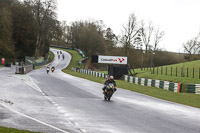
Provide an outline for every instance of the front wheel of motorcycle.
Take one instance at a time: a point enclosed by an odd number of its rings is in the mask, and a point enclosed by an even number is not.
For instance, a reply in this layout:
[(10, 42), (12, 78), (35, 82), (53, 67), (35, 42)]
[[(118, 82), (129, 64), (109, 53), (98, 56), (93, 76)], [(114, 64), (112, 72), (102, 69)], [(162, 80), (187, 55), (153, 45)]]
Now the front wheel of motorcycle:
[(106, 102), (107, 98), (104, 94), (104, 99)]
[(108, 98), (108, 101), (110, 101), (111, 97), (110, 95)]

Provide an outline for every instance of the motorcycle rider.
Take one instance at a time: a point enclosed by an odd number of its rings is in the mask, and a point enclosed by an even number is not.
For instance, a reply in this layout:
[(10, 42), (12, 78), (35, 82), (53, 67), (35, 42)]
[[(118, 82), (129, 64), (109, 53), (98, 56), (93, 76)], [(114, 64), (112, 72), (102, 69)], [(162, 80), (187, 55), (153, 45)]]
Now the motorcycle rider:
[(103, 92), (104, 95), (106, 87), (106, 86), (110, 84), (108, 83), (113, 83), (114, 87), (114, 93), (117, 89), (116, 88), (116, 83), (114, 79), (114, 76), (110, 75), (112, 76), (108, 76), (110, 77), (104, 82), (104, 87), (102, 88)]
[(47, 71), (47, 75), (50, 70), (50, 66), (48, 65), (46, 69)]
[(62, 55), (63, 59), (63, 61), (65, 57), (63, 53)]
[(54, 66), (51, 68), (52, 74), (55, 70), (55, 68)]

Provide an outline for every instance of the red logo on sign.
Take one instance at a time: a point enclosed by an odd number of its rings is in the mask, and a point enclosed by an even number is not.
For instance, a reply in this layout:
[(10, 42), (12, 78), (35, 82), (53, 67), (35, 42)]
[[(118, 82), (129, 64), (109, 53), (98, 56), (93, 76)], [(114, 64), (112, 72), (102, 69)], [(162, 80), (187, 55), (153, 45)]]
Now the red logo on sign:
[(114, 59), (112, 59), (113, 62), (114, 60), (114, 62), (118, 60)]
[(121, 58), (123, 59), (118, 58), (121, 64), (124, 60), (124, 58)]

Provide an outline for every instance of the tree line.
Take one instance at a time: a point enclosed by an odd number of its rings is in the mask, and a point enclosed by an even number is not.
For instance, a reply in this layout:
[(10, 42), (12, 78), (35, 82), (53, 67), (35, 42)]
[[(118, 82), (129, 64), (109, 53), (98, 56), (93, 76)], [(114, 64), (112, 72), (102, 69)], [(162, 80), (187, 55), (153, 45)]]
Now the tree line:
[(49, 45), (57, 40), (61, 39), (62, 33), (61, 23), (57, 19), (57, 15), (55, 11), (56, 9), (56, 0), (25, 0), (22, 2), (18, 0), (0, 0), (0, 56), (9, 58), (13, 60), (20, 59), (24, 59), (25, 56), (32, 56), (37, 57), (42, 56), (47, 57), (49, 50)]

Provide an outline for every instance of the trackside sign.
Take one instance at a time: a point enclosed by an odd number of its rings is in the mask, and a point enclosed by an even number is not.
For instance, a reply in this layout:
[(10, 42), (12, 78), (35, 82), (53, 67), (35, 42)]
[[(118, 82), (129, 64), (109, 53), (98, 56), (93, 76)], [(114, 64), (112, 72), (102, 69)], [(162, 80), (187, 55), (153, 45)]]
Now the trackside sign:
[(115, 56), (105, 56), (99, 55), (98, 58), (98, 63), (102, 63), (113, 64), (127, 64), (127, 57)]

